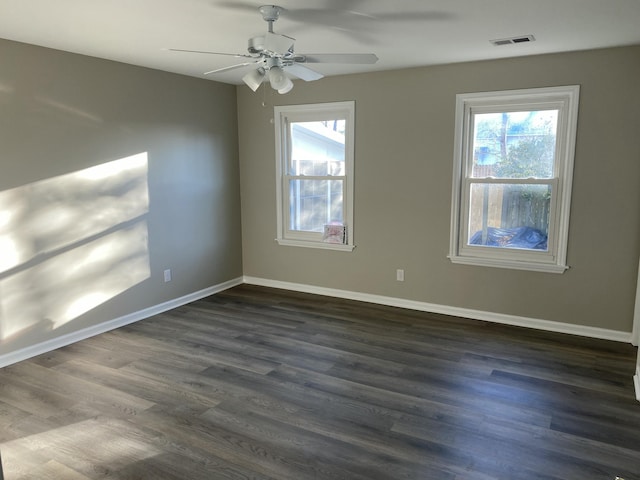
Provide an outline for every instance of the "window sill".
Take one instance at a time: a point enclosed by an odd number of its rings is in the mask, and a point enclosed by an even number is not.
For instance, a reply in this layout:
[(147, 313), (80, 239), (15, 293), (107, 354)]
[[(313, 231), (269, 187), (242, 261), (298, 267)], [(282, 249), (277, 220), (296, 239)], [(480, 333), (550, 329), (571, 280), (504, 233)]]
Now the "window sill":
[(354, 250), (355, 245), (340, 244), (336, 244), (320, 242), (297, 240), (285, 239), (281, 239), (279, 238), (275, 240), (279, 245), (321, 249), (329, 250), (344, 251), (350, 252)]
[(548, 273), (554, 273), (561, 274), (565, 272), (569, 267), (565, 265), (539, 263), (509, 260), (499, 260), (486, 258), (468, 257), (450, 255), (448, 257), (452, 263), (457, 264), (502, 268), (532, 271)]

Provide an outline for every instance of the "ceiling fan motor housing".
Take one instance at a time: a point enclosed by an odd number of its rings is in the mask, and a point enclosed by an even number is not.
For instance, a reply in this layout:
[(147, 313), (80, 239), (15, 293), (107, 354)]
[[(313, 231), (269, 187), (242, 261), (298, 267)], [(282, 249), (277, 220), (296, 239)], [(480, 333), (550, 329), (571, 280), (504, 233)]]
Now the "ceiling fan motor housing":
[(265, 37), (263, 36), (257, 36), (249, 39), (248, 44), (248, 52), (252, 55), (257, 55), (261, 53), (264, 49), (264, 45)]

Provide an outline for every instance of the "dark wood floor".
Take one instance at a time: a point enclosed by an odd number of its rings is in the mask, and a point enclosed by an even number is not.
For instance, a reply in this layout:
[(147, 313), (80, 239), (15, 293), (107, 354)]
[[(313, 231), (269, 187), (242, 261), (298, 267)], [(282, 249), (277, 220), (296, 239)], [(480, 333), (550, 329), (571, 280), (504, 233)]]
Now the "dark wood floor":
[(618, 475), (628, 480), (640, 479), (640, 403), (636, 401), (633, 386), (635, 348), (629, 345), (479, 322), (357, 302), (242, 285), (203, 300), (0, 370), (0, 447), (6, 480), (23, 479), (266, 479), (280, 480), (329, 479), (362, 480), (391, 479), (513, 479), (612, 480)]

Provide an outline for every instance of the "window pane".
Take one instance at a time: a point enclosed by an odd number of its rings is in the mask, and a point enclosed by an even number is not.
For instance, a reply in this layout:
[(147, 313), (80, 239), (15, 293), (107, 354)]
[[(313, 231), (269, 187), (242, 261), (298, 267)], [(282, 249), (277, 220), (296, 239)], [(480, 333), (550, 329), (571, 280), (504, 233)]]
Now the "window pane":
[(296, 122), (291, 124), (292, 148), (289, 170), (289, 175), (313, 175), (317, 176), (332, 175), (345, 175), (345, 120), (332, 120), (330, 121)]
[(314, 232), (322, 232), (324, 224), (333, 223), (343, 223), (343, 180), (290, 180), (289, 190), (290, 208), (290, 222), (289, 229)]
[(481, 184), (471, 184), (470, 210), (469, 214), (468, 245), (481, 245), (494, 247), (547, 250), (547, 237), (548, 233), (551, 192), (551, 187), (547, 185)]
[(472, 177), (477, 178), (489, 177), (502, 178), (553, 178), (554, 168), (558, 110), (541, 110), (539, 111), (527, 111), (474, 114), (473, 163)]

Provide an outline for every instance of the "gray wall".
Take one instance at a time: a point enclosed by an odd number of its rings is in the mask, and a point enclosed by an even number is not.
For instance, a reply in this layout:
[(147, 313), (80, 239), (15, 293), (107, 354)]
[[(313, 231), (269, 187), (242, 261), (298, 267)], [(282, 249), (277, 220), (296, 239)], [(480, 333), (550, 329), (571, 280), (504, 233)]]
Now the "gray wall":
[[(236, 101), (236, 87), (7, 41), (0, 41), (0, 355), (151, 307), (241, 276), (242, 268)], [(162, 270), (172, 268), (173, 280), (164, 284)]]
[[(329, 78), (309, 83), (297, 82), (291, 93), (281, 96), (268, 91), (264, 108), (262, 90), (255, 94), (245, 87), (238, 88), (238, 103), (244, 274), (258, 278), (352, 291), (444, 305), (627, 332), (631, 332), (640, 243), (640, 88), (640, 46), (461, 64)], [(569, 271), (563, 274), (538, 273), (485, 267), (454, 265), (447, 259), (449, 241), (455, 98), (456, 93), (566, 85), (581, 84), (581, 94), (568, 254)], [(356, 131), (354, 251), (350, 253), (281, 246), (274, 242), (276, 231), (273, 105), (356, 100)], [(395, 281), (396, 268), (405, 268), (405, 283)]]

